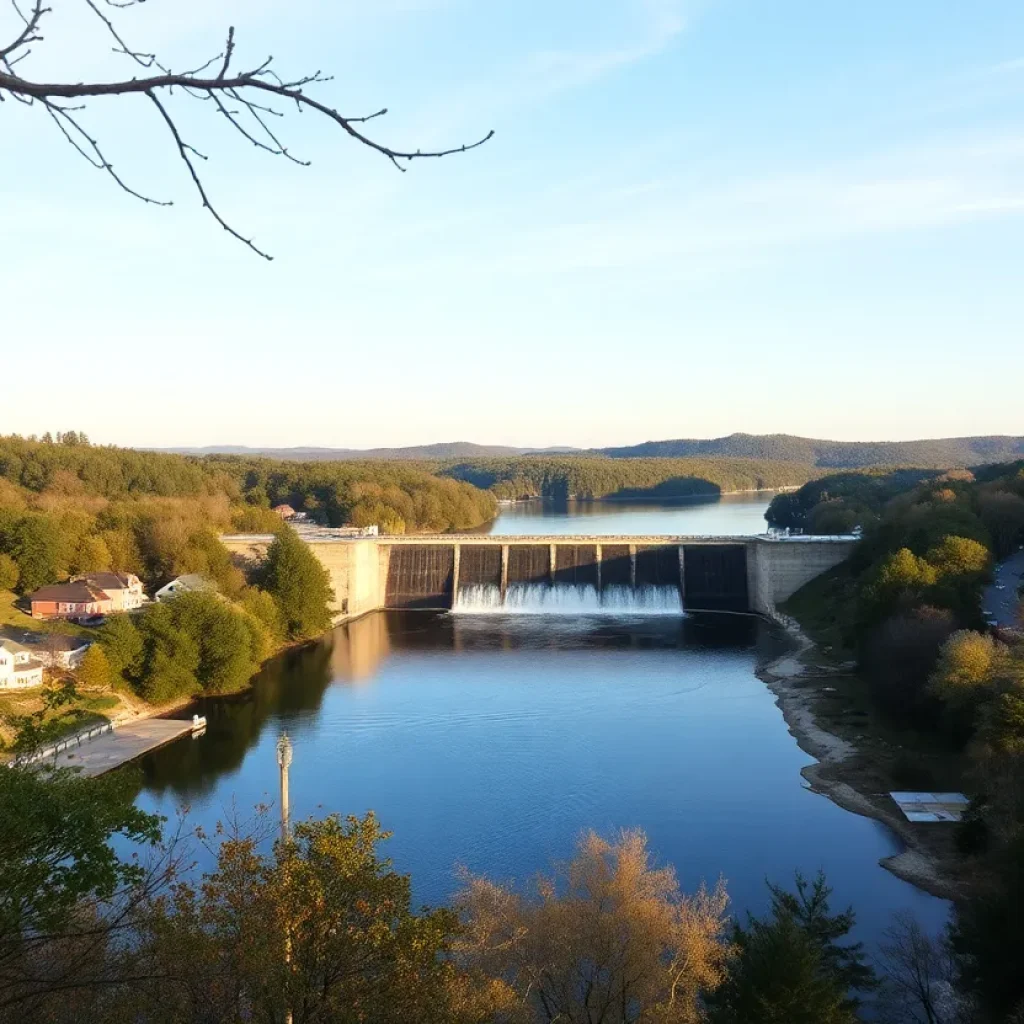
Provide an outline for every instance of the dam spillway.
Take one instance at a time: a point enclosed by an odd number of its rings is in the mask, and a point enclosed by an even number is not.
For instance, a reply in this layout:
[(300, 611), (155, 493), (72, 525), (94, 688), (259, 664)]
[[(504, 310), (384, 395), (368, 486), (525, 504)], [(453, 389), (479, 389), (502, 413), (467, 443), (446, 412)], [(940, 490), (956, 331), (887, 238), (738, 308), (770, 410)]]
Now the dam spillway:
[(478, 544), (461, 540), (458, 545), (437, 543), (395, 544), (388, 554), (384, 607), (399, 609), (427, 608), (487, 612), (586, 614), (636, 612), (680, 614), (684, 604), (706, 610), (748, 611), (747, 550), (743, 544), (686, 547), (676, 544), (536, 543), (531, 539), (520, 543)]
[(557, 583), (553, 585), (539, 584), (512, 584), (504, 594), (497, 586), (473, 584), (461, 587), (451, 609), (454, 614), (486, 615), (490, 614), (568, 616), (681, 616), (684, 612), (681, 593), (678, 588), (669, 586), (611, 586), (599, 591), (592, 586)]
[[(419, 536), (343, 537), (326, 530), (298, 530), (328, 573), (334, 593), (333, 612), (336, 623), (378, 609), (480, 610), (570, 614), (675, 613), (684, 607), (689, 611), (739, 611), (774, 616), (777, 606), (808, 581), (846, 559), (856, 543), (855, 536), (741, 537), (450, 535)], [(274, 535), (238, 534), (220, 538), (239, 564), (250, 565), (263, 559)]]

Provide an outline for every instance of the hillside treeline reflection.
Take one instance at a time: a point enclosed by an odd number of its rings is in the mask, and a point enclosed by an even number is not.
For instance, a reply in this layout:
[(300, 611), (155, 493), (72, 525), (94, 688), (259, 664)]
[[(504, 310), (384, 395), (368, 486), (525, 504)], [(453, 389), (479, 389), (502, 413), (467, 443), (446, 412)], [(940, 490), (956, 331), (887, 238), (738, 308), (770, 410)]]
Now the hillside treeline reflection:
[(200, 700), (192, 710), (207, 717), (206, 734), (194, 740), (184, 739), (147, 756), (140, 763), (143, 787), (155, 793), (169, 792), (187, 801), (216, 790), (220, 779), (239, 770), (249, 750), (258, 743), (266, 728), (287, 730), (295, 739), (315, 729), (325, 695), (330, 686), (371, 687), (381, 664), (388, 658), (424, 651), (495, 652), (518, 650), (564, 651), (680, 649), (753, 651), (759, 664), (785, 651), (786, 640), (775, 630), (755, 617), (723, 614), (695, 614), (680, 618), (591, 619), (536, 616), (465, 616), (425, 612), (374, 613), (340, 627), (318, 642), (288, 651), (268, 662), (245, 694)]

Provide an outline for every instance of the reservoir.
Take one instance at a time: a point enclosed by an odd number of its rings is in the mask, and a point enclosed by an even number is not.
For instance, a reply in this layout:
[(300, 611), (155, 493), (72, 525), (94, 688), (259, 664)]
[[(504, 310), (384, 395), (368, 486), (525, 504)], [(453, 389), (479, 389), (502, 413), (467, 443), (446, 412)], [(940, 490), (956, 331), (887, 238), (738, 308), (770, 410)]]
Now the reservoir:
[(735, 912), (765, 908), (765, 879), (789, 883), (796, 868), (809, 875), (823, 868), (835, 890), (835, 908), (855, 905), (861, 938), (875, 941), (897, 909), (911, 909), (932, 932), (944, 921), (946, 906), (879, 868), (878, 859), (900, 848), (884, 826), (844, 811), (806, 788), (798, 771), (812, 760), (799, 749), (756, 668), (785, 650), (787, 641), (774, 627), (752, 616), (622, 608), (597, 616), (569, 602), (528, 613), (475, 612), (375, 612), (339, 628), (321, 641), (268, 662), (251, 693), (203, 704), (210, 725), (204, 736), (175, 743), (144, 758), (140, 805), (170, 816), (187, 804), (189, 823), (207, 826), (276, 799), (275, 741), (284, 729), (293, 739), (292, 808), (295, 818), (332, 812), (361, 815), (371, 808), (394, 835), (385, 850), (399, 870), (412, 875), (414, 902), (442, 903), (458, 888), (457, 867), (521, 882), (569, 854), (581, 831), (643, 827), (659, 860), (674, 863), (685, 890), (724, 875)]
[(737, 536), (762, 534), (768, 529), (764, 514), (775, 492), (762, 491), (707, 497), (682, 498), (672, 501), (617, 500), (607, 499), (559, 502), (540, 498), (501, 506), (499, 515), (485, 531), (495, 535), (539, 534), (552, 535), (598, 535)]

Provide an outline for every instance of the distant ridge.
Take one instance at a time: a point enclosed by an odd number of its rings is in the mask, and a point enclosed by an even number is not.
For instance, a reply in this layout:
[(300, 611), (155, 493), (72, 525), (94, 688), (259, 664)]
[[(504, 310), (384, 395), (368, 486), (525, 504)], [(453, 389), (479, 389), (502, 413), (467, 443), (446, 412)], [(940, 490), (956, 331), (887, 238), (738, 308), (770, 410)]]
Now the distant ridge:
[(404, 460), (437, 460), (494, 457), (510, 457), (546, 454), (550, 455), (578, 453), (582, 450), (565, 447), (537, 449), (504, 446), (490, 446), (458, 441), (410, 447), (363, 449), (312, 447), (269, 448), (226, 445), (153, 449), (159, 451), (190, 455), (237, 455), (245, 457), (263, 457), (295, 461)]
[(904, 441), (837, 441), (782, 434), (758, 435), (738, 433), (719, 438), (651, 441), (631, 446), (584, 449), (566, 447), (528, 448), (494, 445), (481, 445), (463, 441), (394, 448), (357, 449), (317, 447), (268, 448), (227, 445), (155, 449), (189, 455), (233, 455), (297, 461), (406, 460), (436, 461), (537, 456), (602, 456), (612, 458), (739, 458), (778, 462), (792, 462), (825, 469), (860, 468), (897, 465), (930, 468), (950, 468), (1024, 459), (1024, 438), (1002, 435)]
[(786, 434), (756, 435), (738, 433), (715, 439), (683, 439), (647, 442), (632, 446), (597, 449), (596, 453), (614, 458), (691, 457), (735, 457), (763, 460), (794, 462), (824, 468), (859, 468), (896, 465), (945, 468), (1024, 459), (1024, 437), (990, 436), (884, 442), (848, 442), (806, 438)]

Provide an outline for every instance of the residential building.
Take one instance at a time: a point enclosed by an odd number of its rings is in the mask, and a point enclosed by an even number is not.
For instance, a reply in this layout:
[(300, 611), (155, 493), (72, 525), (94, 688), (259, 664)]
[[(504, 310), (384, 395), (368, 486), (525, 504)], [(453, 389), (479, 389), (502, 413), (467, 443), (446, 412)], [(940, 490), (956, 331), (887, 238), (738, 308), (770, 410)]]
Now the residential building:
[(118, 572), (94, 572), (73, 577), (72, 582), (84, 582), (106, 593), (111, 599), (113, 612), (136, 610), (145, 603), (146, 597), (141, 580), (135, 574)]
[(43, 663), (32, 656), (32, 652), (26, 647), (12, 640), (0, 638), (0, 689), (28, 688), (43, 685)]
[(184, 593), (209, 591), (214, 589), (212, 582), (200, 574), (186, 574), (173, 580), (155, 592), (154, 597), (155, 601), (162, 602)]
[(41, 619), (54, 618), (82, 619), (91, 616), (134, 610), (142, 606), (146, 600), (142, 582), (134, 574), (115, 572), (95, 572), (74, 577), (67, 583), (44, 587), (29, 595), (32, 617)]
[(80, 666), (86, 652), (91, 645), (90, 641), (80, 637), (57, 634), (49, 634), (42, 637), (35, 648), (34, 655), (48, 668), (61, 668), (74, 671)]
[(105, 591), (82, 580), (77, 580), (67, 583), (43, 587), (29, 595), (32, 617), (39, 619), (58, 618), (79, 619), (95, 615), (107, 615), (115, 609), (113, 599)]

